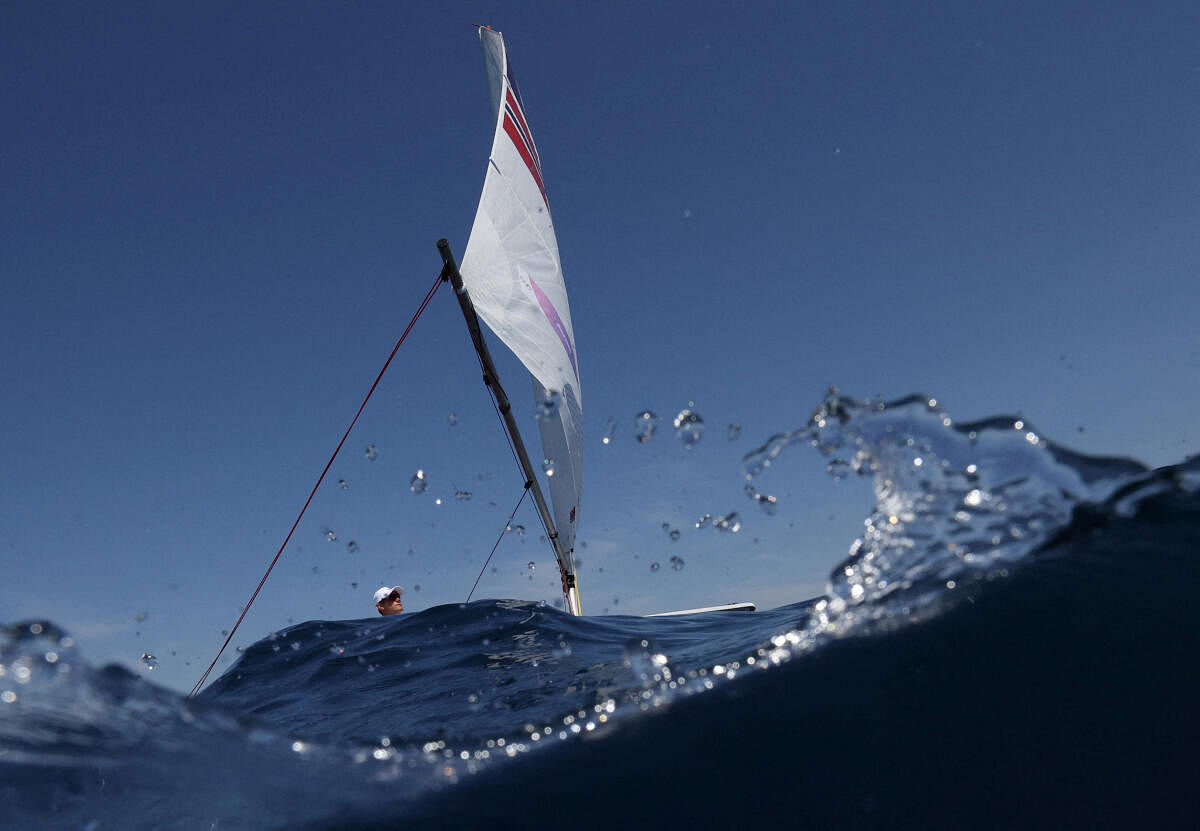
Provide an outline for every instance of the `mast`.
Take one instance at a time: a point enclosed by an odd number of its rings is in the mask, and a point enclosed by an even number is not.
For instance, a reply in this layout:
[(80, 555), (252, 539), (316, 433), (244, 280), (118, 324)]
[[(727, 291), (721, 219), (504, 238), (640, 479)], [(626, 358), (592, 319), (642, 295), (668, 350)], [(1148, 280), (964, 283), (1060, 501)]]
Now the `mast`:
[(582, 615), (572, 551), (563, 551), (557, 528), (522, 439), (510, 402), (500, 382), (497, 371), (482, 333), (479, 320), (469, 294), (463, 282), (457, 263), (446, 239), (441, 239), (436, 244), (444, 263), (442, 278), (452, 283), (474, 346), (484, 370), (484, 382), (492, 392), (511, 439), (526, 481), (525, 487), (531, 490), (537, 510), (546, 529), (560, 572), (565, 601), (569, 612), (574, 615)]

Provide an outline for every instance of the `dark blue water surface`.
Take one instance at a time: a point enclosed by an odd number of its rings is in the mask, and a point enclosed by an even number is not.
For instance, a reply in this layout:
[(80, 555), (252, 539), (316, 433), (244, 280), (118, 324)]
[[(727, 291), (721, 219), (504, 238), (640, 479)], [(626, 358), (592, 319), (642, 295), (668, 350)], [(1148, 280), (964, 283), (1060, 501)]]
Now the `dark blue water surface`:
[(1200, 802), (1194, 779), (1200, 742), (1200, 605), (1200, 459), (1153, 471), (1128, 460), (1085, 458), (1059, 448), (1017, 418), (956, 426), (928, 399), (862, 403), (831, 395), (807, 426), (773, 438), (745, 459), (750, 476), (802, 443), (826, 455), (835, 474), (869, 476), (877, 503), (848, 559), (833, 571), (825, 596), (768, 611), (675, 618), (571, 617), (547, 605), (514, 601), (482, 601), (385, 619), (304, 622), (251, 646), (227, 673), (190, 701), (114, 667), (96, 669), (77, 655), (69, 635), (48, 622), (12, 624), (0, 630), (0, 827), (21, 829), (486, 828), (844, 828), (1197, 827)]

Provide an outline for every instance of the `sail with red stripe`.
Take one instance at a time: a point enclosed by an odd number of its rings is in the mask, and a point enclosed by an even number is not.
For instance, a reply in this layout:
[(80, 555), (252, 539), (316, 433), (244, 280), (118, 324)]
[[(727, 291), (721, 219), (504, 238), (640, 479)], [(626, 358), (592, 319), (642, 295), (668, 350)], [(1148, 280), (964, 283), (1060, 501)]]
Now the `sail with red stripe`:
[[(459, 271), (479, 317), (523, 363), (532, 377), (542, 443), (550, 474), (545, 479), (558, 536), (560, 565), (574, 576), (573, 553), (577, 525), (582, 473), (582, 412), (579, 369), (569, 305), (539, 156), (500, 32), (480, 27), (495, 124), (493, 142), (480, 202)], [(544, 406), (546, 400), (557, 400), (557, 406)], [(577, 607), (578, 597), (567, 599)]]

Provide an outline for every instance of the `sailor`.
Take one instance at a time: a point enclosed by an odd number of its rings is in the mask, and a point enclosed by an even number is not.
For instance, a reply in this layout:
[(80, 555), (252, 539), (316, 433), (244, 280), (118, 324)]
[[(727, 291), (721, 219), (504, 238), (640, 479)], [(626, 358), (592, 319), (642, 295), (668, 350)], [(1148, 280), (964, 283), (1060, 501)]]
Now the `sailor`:
[(402, 600), (403, 588), (399, 586), (390, 587), (382, 585), (374, 594), (375, 605), (380, 614), (386, 616), (398, 614), (404, 611)]

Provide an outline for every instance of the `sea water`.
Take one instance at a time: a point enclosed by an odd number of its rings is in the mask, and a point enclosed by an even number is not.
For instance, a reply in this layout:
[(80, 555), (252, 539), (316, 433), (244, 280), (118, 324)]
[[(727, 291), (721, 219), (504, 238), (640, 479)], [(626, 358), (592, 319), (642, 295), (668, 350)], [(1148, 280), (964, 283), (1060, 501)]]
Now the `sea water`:
[(0, 630), (0, 827), (25, 829), (494, 828), (844, 828), (1196, 827), (1200, 810), (1193, 774), (1200, 745), (1197, 584), (1200, 547), (1200, 458), (1152, 471), (1132, 461), (1073, 455), (1016, 417), (956, 425), (927, 397), (865, 403), (831, 394), (806, 426), (772, 438), (745, 458), (751, 478), (795, 444), (811, 445), (827, 457), (831, 473), (870, 477), (876, 504), (848, 558), (833, 570), (824, 595), (772, 610), (675, 618), (573, 617), (542, 603), (486, 600), (389, 618), (305, 622), (249, 646), (236, 664), (193, 700), (116, 668), (93, 666), (79, 655), (70, 634), (48, 621), (12, 623)]

